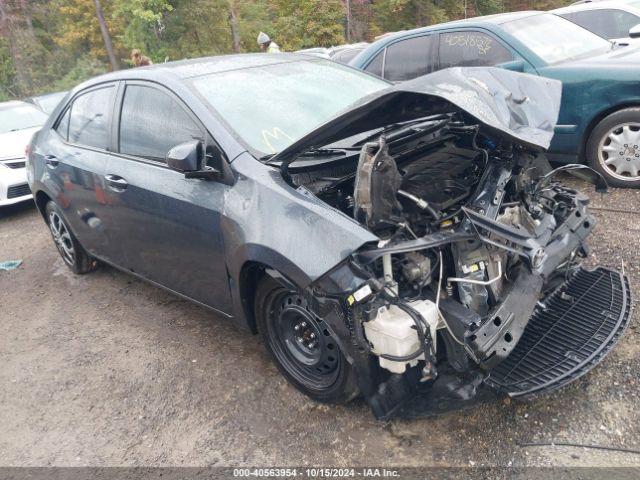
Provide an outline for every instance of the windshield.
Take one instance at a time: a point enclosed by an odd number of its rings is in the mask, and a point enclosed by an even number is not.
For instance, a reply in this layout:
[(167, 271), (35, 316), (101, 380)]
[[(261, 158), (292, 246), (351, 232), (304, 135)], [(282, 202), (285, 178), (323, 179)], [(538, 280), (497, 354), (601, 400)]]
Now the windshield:
[(613, 47), (610, 42), (567, 20), (552, 14), (541, 14), (506, 22), (501, 25), (505, 30), (516, 38), (548, 64), (555, 64), (570, 60), (592, 56), (608, 52)]
[(0, 134), (41, 126), (46, 122), (48, 116), (30, 104), (20, 104), (13, 107), (5, 108), (0, 108)]
[(268, 65), (208, 75), (194, 79), (193, 84), (197, 90), (243, 140), (253, 149), (268, 155), (277, 153), (330, 119), (360, 98), (389, 86), (386, 82), (355, 70), (326, 60), (307, 60)]

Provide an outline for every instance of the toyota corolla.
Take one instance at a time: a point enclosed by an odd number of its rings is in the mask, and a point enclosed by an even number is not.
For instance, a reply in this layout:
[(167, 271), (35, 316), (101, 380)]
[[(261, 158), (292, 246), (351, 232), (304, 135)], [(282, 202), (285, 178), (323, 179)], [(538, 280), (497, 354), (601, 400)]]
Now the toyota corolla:
[[(614, 346), (627, 324), (631, 302), (626, 277), (608, 268), (584, 269), (579, 264), (589, 253), (586, 241), (595, 224), (585, 195), (563, 185), (542, 155), (551, 140), (559, 110), (561, 85), (553, 80), (492, 68), (448, 69), (398, 85), (332, 62), (298, 54), (233, 56), (192, 60), (109, 74), (79, 85), (55, 111), (31, 144), (28, 172), (36, 203), (66, 264), (77, 274), (92, 272), (102, 261), (214, 310), (262, 337), (277, 366), (292, 385), (319, 402), (341, 403), (363, 395), (378, 418), (389, 418), (411, 398), (424, 398), (429, 409), (463, 406), (490, 391), (522, 398), (560, 387), (589, 371)], [(585, 166), (561, 167), (590, 175), (600, 189), (607, 186)]]

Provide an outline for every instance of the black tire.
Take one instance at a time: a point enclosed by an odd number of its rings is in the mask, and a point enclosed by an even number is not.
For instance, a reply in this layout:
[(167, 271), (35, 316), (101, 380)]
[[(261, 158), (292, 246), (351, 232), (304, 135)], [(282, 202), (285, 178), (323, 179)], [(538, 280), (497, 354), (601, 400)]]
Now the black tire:
[(318, 402), (334, 404), (346, 403), (358, 396), (359, 392), (353, 367), (349, 364), (320, 318), (314, 315), (299, 292), (289, 290), (268, 276), (264, 276), (260, 281), (257, 288), (254, 306), (258, 330), (277, 367), (286, 379), (300, 391)]
[(98, 262), (87, 253), (77, 240), (68, 226), (60, 209), (53, 201), (49, 201), (45, 207), (47, 225), (49, 226), (52, 237), (60, 255), (67, 266), (76, 274), (83, 274), (88, 273), (96, 269)]
[[(589, 165), (603, 175), (610, 186), (626, 188), (640, 188), (640, 146), (640, 108), (626, 108), (610, 114), (597, 124), (589, 136), (586, 147), (586, 158)], [(633, 169), (637, 169), (634, 176)]]

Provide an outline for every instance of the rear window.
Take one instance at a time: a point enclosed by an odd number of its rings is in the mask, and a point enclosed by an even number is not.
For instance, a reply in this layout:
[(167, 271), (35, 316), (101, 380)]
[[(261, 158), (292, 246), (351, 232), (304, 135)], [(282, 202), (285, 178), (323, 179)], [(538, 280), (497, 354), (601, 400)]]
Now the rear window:
[(383, 65), (384, 61), (385, 49), (381, 50), (376, 56), (368, 65), (364, 70), (368, 72), (379, 77), (382, 77), (382, 73)]
[(387, 50), (384, 67), (384, 78), (390, 81), (403, 81), (415, 78), (429, 73), (432, 69), (429, 60), (431, 56), (431, 50), (435, 39), (435, 35), (426, 35), (397, 42), (387, 47)]
[(68, 135), (69, 142), (76, 144), (83, 145), (106, 150), (109, 145), (109, 116), (112, 105), (112, 95), (114, 90), (113, 86), (90, 91), (77, 97), (72, 104), (70, 112)]

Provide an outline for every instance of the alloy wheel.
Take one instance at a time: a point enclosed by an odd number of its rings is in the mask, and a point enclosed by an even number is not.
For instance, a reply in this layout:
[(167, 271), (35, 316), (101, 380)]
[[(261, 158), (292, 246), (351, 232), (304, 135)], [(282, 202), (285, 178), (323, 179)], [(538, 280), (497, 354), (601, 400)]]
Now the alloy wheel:
[(52, 235), (57, 248), (63, 259), (68, 265), (73, 266), (75, 262), (75, 251), (72, 238), (62, 218), (55, 212), (49, 212), (49, 224)]
[(620, 180), (629, 182), (640, 180), (640, 123), (626, 123), (615, 126), (604, 135), (599, 144), (598, 149), (598, 160), (602, 167), (613, 177)]

